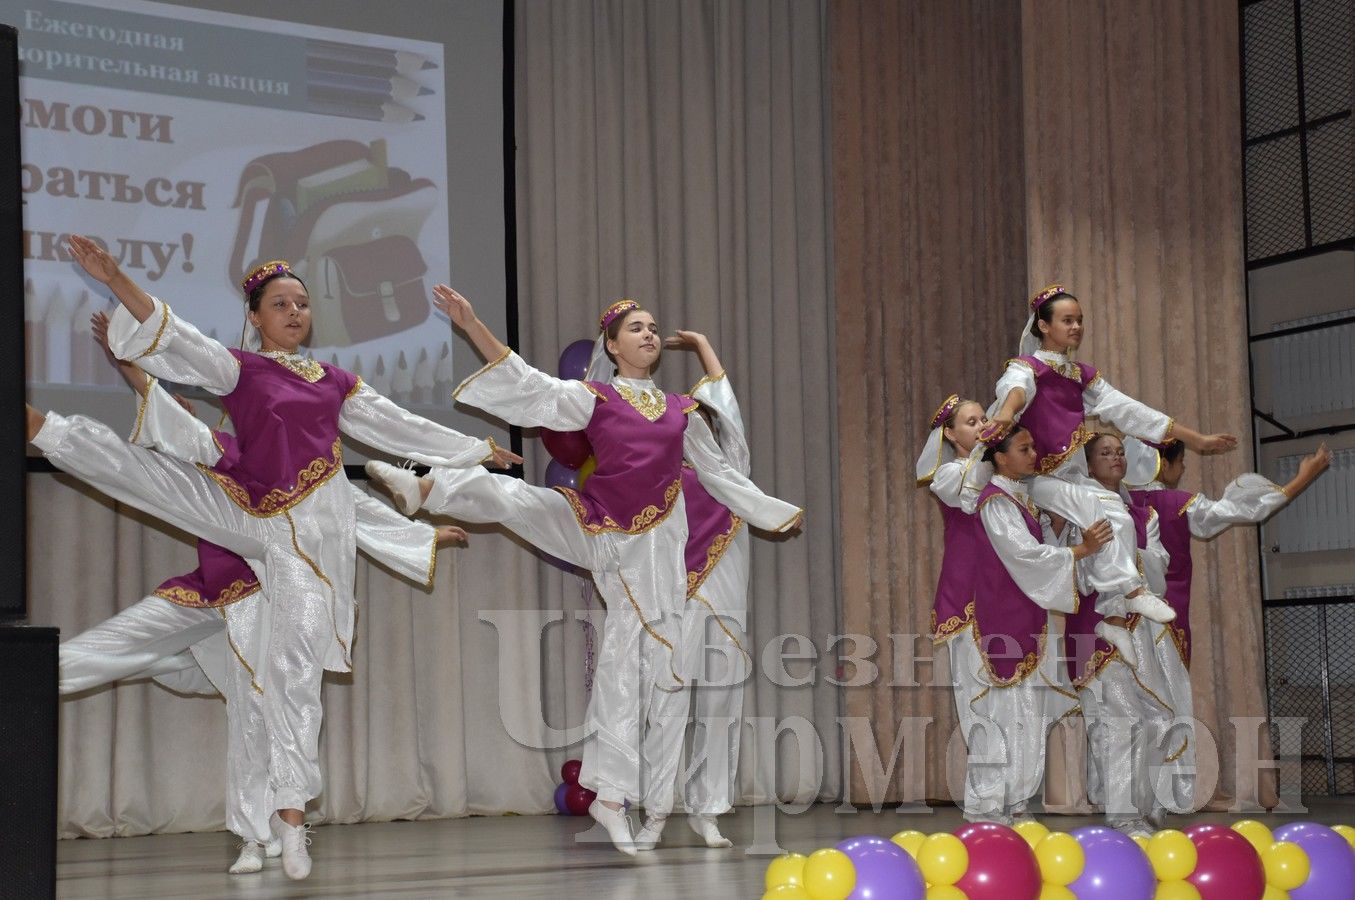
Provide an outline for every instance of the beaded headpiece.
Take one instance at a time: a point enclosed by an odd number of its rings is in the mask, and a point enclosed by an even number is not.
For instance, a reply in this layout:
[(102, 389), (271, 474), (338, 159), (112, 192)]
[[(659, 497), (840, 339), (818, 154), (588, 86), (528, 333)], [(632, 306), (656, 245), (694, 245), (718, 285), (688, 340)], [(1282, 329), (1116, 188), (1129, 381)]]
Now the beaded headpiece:
[(1038, 311), (1043, 305), (1061, 296), (1073, 297), (1061, 284), (1051, 284), (1034, 295), (1030, 301), (1030, 308), (1032, 312)]
[(603, 312), (599, 320), (599, 331), (605, 331), (612, 321), (630, 311), (640, 309), (638, 302), (630, 299), (623, 299), (614, 303)]
[(930, 428), (935, 429), (941, 427), (952, 414), (961, 402), (958, 394), (951, 394), (939, 407), (931, 418)]
[(241, 283), (244, 294), (248, 296), (265, 281), (273, 277), (282, 275), (293, 276), (292, 270), (288, 262), (284, 260), (274, 260), (263, 263), (251, 270)]

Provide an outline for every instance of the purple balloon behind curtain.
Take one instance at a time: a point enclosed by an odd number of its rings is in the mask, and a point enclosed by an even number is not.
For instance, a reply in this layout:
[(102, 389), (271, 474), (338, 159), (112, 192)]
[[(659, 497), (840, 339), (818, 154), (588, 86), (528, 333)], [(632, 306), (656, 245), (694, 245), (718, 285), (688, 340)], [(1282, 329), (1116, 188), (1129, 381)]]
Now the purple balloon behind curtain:
[(594, 342), (586, 339), (580, 339), (568, 345), (562, 352), (559, 358), (557, 373), (560, 378), (565, 379), (582, 380), (585, 376), (592, 352)]

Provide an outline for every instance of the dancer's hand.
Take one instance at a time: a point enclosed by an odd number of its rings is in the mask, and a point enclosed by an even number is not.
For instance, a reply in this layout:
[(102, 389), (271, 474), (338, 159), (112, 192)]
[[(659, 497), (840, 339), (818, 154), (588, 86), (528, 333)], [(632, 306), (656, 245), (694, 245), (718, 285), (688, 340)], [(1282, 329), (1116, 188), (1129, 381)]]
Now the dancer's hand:
[(1238, 438), (1230, 434), (1223, 433), (1215, 434), (1201, 435), (1194, 450), (1203, 455), (1207, 455), (1227, 452), (1236, 448), (1238, 444)]
[(182, 408), (191, 415), (196, 415), (195, 406), (190, 400), (179, 394), (172, 394), (172, 399)]
[(68, 238), (68, 248), (74, 258), (89, 275), (102, 284), (108, 284), (121, 272), (117, 261), (103, 248), (87, 237), (71, 234)]
[(490, 444), (492, 452), (490, 459), (485, 464), (495, 468), (508, 468), (513, 465), (523, 463), (523, 457), (506, 448), (500, 446), (490, 438)]
[(476, 320), (475, 312), (469, 300), (446, 284), (438, 284), (433, 288), (434, 298), (434, 305), (449, 318), (456, 327), (467, 330)]
[(699, 351), (704, 346), (709, 346), (709, 342), (705, 335), (694, 331), (677, 330), (674, 335), (665, 339), (664, 344), (666, 349)]
[(466, 531), (460, 527), (448, 525), (438, 526), (435, 531), (437, 546), (443, 546), (450, 543), (466, 544), (468, 541), (468, 536)]
[(1331, 453), (1324, 441), (1314, 453), (1303, 458), (1300, 462), (1298, 468), (1298, 475), (1309, 484), (1329, 468), (1331, 461)]
[[(110, 319), (106, 313), (99, 311), (91, 315), (90, 322), (92, 332), (95, 339), (99, 344), (109, 362), (116, 367), (127, 382), (138, 394), (144, 396), (149, 384), (147, 377), (136, 363), (119, 359), (113, 353), (109, 344), (108, 333)], [(193, 412), (191, 405), (185, 400), (176, 396), (181, 405), (191, 413)]]
[(1014, 420), (998, 416), (992, 419), (981, 431), (978, 440), (986, 445), (991, 445), (999, 442), (1009, 434), (1014, 425)]
[[(1101, 519), (1083, 531), (1083, 541), (1074, 548), (1076, 558), (1084, 558), (1097, 552), (1112, 539), (1113, 535), (1112, 527), (1107, 520)], [(1076, 551), (1082, 550), (1080, 556)]]

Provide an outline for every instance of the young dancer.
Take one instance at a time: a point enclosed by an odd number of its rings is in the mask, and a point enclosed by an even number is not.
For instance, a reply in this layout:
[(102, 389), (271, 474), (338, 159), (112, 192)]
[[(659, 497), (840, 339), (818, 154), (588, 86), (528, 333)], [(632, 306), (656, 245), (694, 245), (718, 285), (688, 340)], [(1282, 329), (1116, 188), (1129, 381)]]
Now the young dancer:
[(274, 835), (282, 841), (283, 868), (291, 878), (306, 878), (311, 868), (303, 809), (321, 788), (318, 749), (321, 673), (351, 670), (355, 525), (352, 494), (342, 473), (340, 430), (374, 447), (433, 465), (478, 467), (483, 460), (505, 465), (517, 456), (405, 412), (342, 370), (298, 354), (310, 331), (309, 296), (285, 262), (267, 263), (250, 274), (243, 286), (248, 301), (246, 345), (259, 350), (230, 350), (206, 337), (136, 285), (105, 250), (86, 238), (71, 236), (71, 253), (89, 275), (110, 288), (121, 304), (109, 325), (109, 343), (118, 358), (133, 359), (151, 375), (204, 388), (222, 397), (236, 429), (236, 453), (225, 453), (213, 467), (191, 464), (126, 443), (97, 421), (28, 409), (28, 437), (54, 463), (109, 495), (242, 556), (257, 574), (271, 603), (233, 604), (225, 608), (227, 634), (238, 665), (228, 667), (228, 702), (236, 707), (229, 756), (231, 790), (244, 799), (227, 827), (247, 841), (266, 844)]

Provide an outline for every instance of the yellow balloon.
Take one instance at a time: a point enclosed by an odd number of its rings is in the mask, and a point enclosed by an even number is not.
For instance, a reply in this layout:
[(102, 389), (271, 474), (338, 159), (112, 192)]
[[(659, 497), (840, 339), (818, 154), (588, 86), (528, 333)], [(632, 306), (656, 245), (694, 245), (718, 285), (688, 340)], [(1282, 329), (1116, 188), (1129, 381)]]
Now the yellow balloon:
[(804, 865), (804, 887), (812, 900), (844, 900), (855, 889), (856, 875), (853, 864), (847, 855), (835, 849), (821, 849), (810, 855)]
[(1258, 855), (1262, 854), (1275, 842), (1270, 828), (1262, 823), (1254, 820), (1242, 820), (1233, 824), (1230, 828), (1243, 836), (1253, 845)]
[(919, 849), (926, 838), (925, 834), (916, 830), (905, 830), (894, 835), (890, 840), (903, 849), (916, 860)]
[(1072, 835), (1060, 832), (1051, 832), (1034, 849), (1043, 882), (1059, 886), (1065, 886), (1080, 878), (1085, 865), (1085, 855), (1080, 844)]
[(966, 872), (969, 862), (967, 849), (957, 836), (948, 833), (940, 832), (927, 837), (918, 851), (917, 861), (924, 879), (930, 885), (945, 886), (954, 885)]
[(1352, 848), (1355, 848), (1355, 829), (1348, 825), (1335, 825), (1331, 828), (1343, 837), (1351, 844)]
[(1145, 854), (1147, 853), (1148, 838), (1140, 834), (1131, 835), (1131, 838)]
[(766, 891), (762, 896), (761, 900), (814, 900), (801, 884), (781, 884)]
[(1188, 881), (1180, 880), (1160, 881), (1154, 896), (1154, 900), (1201, 900), (1201, 895), (1197, 888)]
[(806, 856), (796, 853), (787, 853), (772, 860), (765, 873), (764, 884), (768, 891), (780, 885), (802, 885)]
[(925, 900), (968, 900), (966, 893), (953, 885), (936, 885), (927, 887), (925, 895)]
[(1048, 828), (1038, 821), (1032, 819), (1015, 823), (1013, 828), (1033, 849), (1051, 832)]
[(590, 455), (586, 461), (579, 467), (577, 478), (577, 486), (581, 490), (587, 480), (595, 470), (597, 466), (596, 456)]
[(1305, 883), (1310, 874), (1310, 861), (1305, 851), (1295, 843), (1284, 841), (1279, 841), (1274, 843), (1261, 854), (1267, 884), (1285, 892), (1296, 889)]
[(1171, 882), (1184, 880), (1195, 870), (1198, 860), (1197, 850), (1193, 842), (1182, 832), (1171, 828), (1155, 832), (1147, 841), (1146, 852), (1158, 881)]
[(1042, 885), (1042, 889), (1038, 900), (1077, 900), (1076, 895), (1067, 887), (1046, 882)]
[(1261, 900), (1290, 900), (1290, 895), (1287, 891), (1282, 891), (1277, 888), (1267, 885), (1263, 894)]

